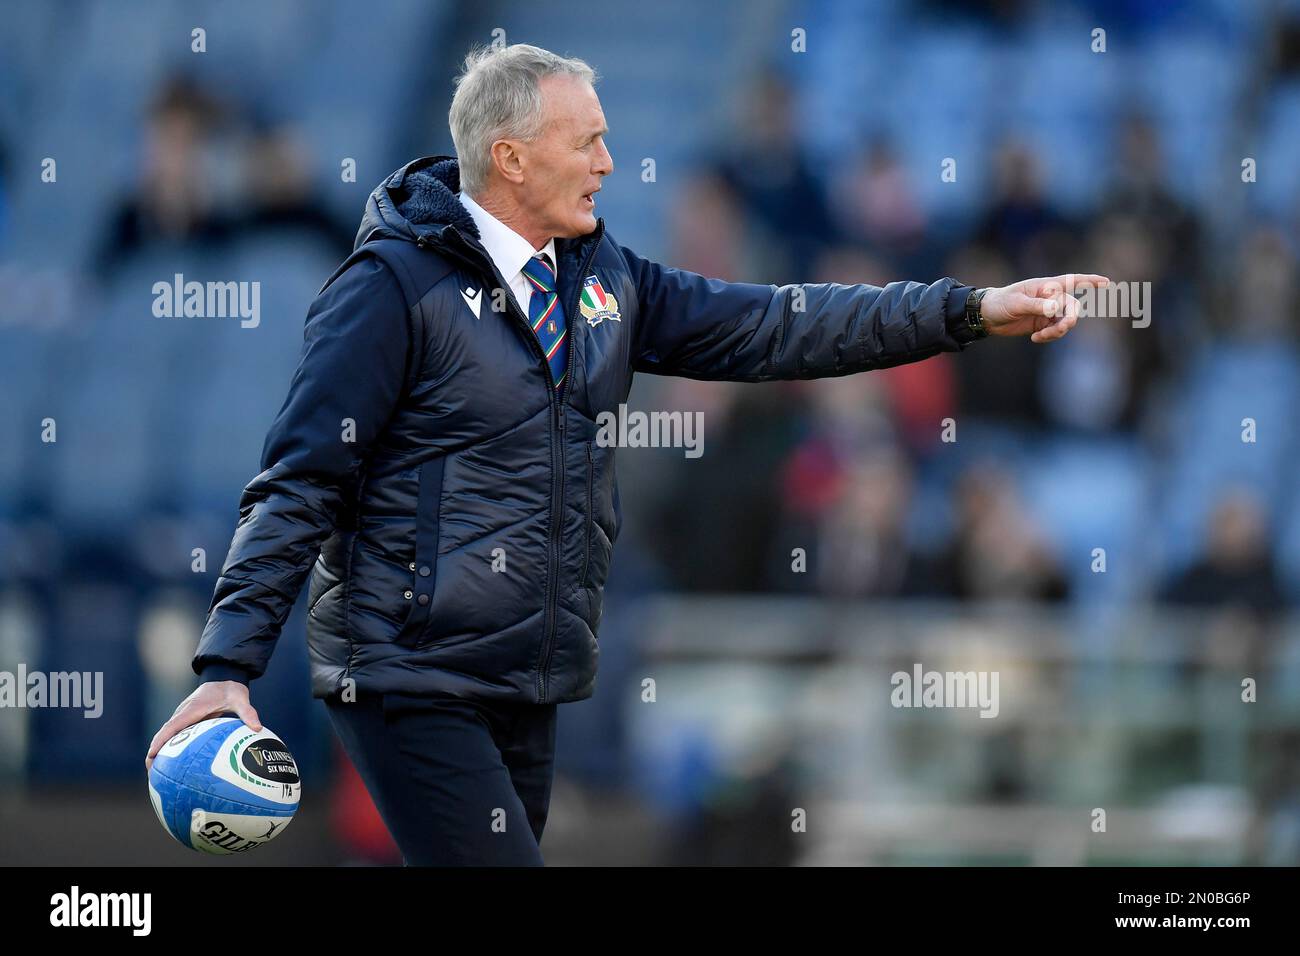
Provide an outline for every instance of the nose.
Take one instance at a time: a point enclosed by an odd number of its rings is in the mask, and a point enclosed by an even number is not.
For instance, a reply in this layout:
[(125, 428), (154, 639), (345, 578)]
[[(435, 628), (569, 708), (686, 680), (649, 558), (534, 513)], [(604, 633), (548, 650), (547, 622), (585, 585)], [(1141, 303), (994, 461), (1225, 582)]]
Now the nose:
[(612, 156), (606, 145), (602, 137), (599, 141), (599, 151), (596, 157), (596, 164), (593, 170), (597, 175), (606, 176), (612, 173), (614, 166)]

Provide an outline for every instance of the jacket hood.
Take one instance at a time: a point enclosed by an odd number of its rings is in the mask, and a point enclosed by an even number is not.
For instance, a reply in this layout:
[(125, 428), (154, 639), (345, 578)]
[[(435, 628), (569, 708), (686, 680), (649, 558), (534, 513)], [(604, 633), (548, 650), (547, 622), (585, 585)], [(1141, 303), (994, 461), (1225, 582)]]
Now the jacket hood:
[(398, 238), (416, 241), (421, 237), (440, 236), (445, 227), (452, 226), (477, 240), (480, 236), (474, 221), (457, 196), (460, 187), (458, 162), (454, 157), (438, 155), (416, 159), (399, 168), (376, 187), (370, 194), (354, 244), (356, 249), (369, 239)]

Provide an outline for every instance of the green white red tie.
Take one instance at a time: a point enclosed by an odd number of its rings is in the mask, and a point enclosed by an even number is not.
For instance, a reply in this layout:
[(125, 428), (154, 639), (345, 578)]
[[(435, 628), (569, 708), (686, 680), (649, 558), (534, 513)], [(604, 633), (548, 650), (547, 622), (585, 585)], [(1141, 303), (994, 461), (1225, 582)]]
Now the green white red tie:
[(560, 390), (567, 370), (567, 331), (564, 315), (556, 288), (556, 274), (547, 256), (540, 253), (530, 259), (521, 270), (532, 288), (529, 304), (529, 321), (547, 359), (556, 389)]

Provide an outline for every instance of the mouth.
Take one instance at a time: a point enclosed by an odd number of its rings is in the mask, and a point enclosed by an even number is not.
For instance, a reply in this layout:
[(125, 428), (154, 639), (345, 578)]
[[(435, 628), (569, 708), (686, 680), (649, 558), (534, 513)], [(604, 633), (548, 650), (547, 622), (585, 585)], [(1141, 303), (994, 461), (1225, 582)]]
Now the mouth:
[(584, 206), (589, 209), (594, 208), (595, 201), (594, 197), (596, 192), (600, 191), (599, 187), (598, 189), (583, 195), (582, 200)]

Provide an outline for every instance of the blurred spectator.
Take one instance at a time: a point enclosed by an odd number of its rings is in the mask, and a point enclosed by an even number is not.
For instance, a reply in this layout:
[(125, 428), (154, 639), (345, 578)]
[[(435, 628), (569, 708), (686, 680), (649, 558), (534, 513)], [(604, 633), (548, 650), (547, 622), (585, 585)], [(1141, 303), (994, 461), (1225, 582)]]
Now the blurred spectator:
[(794, 93), (778, 74), (769, 70), (757, 79), (747, 100), (745, 114), (735, 144), (729, 147), (717, 163), (718, 176), (734, 191), (747, 215), (749, 226), (767, 235), (770, 241), (764, 244), (774, 256), (779, 254), (782, 261), (771, 261), (765, 274), (748, 278), (779, 283), (801, 281), (810, 274), (818, 252), (835, 239), (834, 226), (823, 197), (824, 184), (817, 177), (806, 154), (799, 131), (794, 127)]
[[(1193, 324), (1200, 314), (1180, 311), (1182, 276), (1158, 248), (1157, 234), (1147, 229), (1138, 217), (1115, 214), (1102, 217), (1087, 234), (1085, 261), (1130, 290), (1128, 315), (1090, 315), (1076, 331), (1086, 331), (1084, 353), (1077, 357), (1052, 356), (1052, 372), (1088, 364), (1099, 366), (1079, 377), (1082, 368), (1076, 368), (1073, 383), (1050, 374), (1044, 385), (1046, 402), (1052, 406), (1052, 416), (1062, 424), (1099, 431), (1115, 428), (1131, 429), (1138, 424), (1162, 377), (1173, 376), (1198, 342)], [(1109, 392), (1109, 412), (1098, 406), (1090, 410), (1079, 389), (1080, 378), (1104, 379)], [(1072, 413), (1066, 406), (1073, 400), (1084, 406)], [(1123, 300), (1116, 298), (1113, 305), (1121, 307)], [(1139, 302), (1144, 314), (1138, 316)]]
[(1296, 307), (1297, 296), (1300, 292), (1300, 278), (1297, 271), (1297, 249), (1279, 229), (1260, 225), (1245, 236), (1234, 264), (1233, 280), (1222, 289), (1220, 315), (1221, 333), (1230, 333), (1234, 338), (1269, 341), (1294, 340), (1300, 331), (1300, 311)]
[(1101, 214), (1117, 214), (1136, 218), (1153, 247), (1153, 259), (1148, 270), (1168, 274), (1175, 258), (1184, 274), (1184, 281), (1199, 282), (1202, 275), (1200, 267), (1200, 225), (1193, 212), (1180, 201), (1166, 185), (1169, 176), (1156, 127), (1149, 117), (1136, 114), (1127, 117), (1119, 131), (1120, 146), (1110, 182), (1100, 205)]
[(1129, 115), (1118, 132), (1119, 151), (1099, 208), (1098, 224), (1092, 232), (1086, 255), (1089, 269), (1106, 274), (1116, 281), (1151, 283), (1152, 331), (1128, 342), (1144, 351), (1137, 363), (1143, 370), (1138, 377), (1146, 379), (1156, 372), (1156, 364), (1176, 369), (1180, 360), (1203, 336), (1205, 305), (1213, 296), (1212, 274), (1204, 268), (1201, 224), (1195, 212), (1178, 199), (1166, 185), (1170, 175), (1155, 123), (1144, 114)]
[(840, 496), (820, 518), (810, 569), (819, 593), (848, 598), (903, 596), (924, 590), (924, 569), (908, 545), (905, 523), (911, 498), (911, 474), (903, 457), (895, 451), (882, 449), (879, 453), (852, 464), (845, 475)]
[(687, 181), (673, 205), (670, 216), (671, 245), (674, 251), (673, 262), (679, 267), (704, 275), (738, 282), (742, 276), (757, 274), (757, 268), (751, 261), (752, 254), (739, 201), (726, 181), (715, 173), (707, 170)]
[(1190, 567), (1170, 580), (1162, 590), (1160, 597), (1169, 603), (1201, 607), (1245, 609), (1260, 617), (1272, 616), (1282, 608), (1284, 600), (1274, 563), (1267, 519), (1259, 501), (1247, 491), (1233, 490), (1222, 496), (1212, 513), (1202, 554)]
[(342, 260), (352, 249), (355, 230), (353, 224), (338, 222), (326, 212), (325, 204), (317, 198), (311, 184), (309, 160), (305, 147), (291, 131), (285, 128), (269, 128), (258, 132), (244, 152), (244, 201), (249, 209), (237, 224), (241, 231), (264, 233), (286, 230), (313, 237)]
[(1043, 193), (1038, 158), (1026, 145), (1009, 140), (1000, 147), (995, 163), (996, 171), (995, 195), (975, 234), (978, 240), (995, 248), (1010, 262), (1012, 271), (1018, 278), (1060, 273), (1058, 264), (1067, 261), (1076, 246), (1070, 225)]
[(781, 492), (774, 478), (803, 426), (802, 406), (806, 383), (772, 383), (761, 386), (733, 385), (734, 405), (721, 425), (712, 417), (706, 419), (706, 453), (681, 465), (664, 485), (648, 531), (648, 544), (670, 574), (674, 586), (688, 591), (740, 592), (764, 589), (766, 557), (771, 553), (780, 513)]
[(1087, 431), (1107, 431), (1127, 421), (1137, 409), (1133, 389), (1133, 369), (1124, 343), (1125, 335), (1141, 334), (1131, 332), (1116, 319), (1093, 319), (1084, 321), (1073, 331), (1070, 351), (1045, 355), (1041, 378), (1041, 400), (1054, 424)]
[(933, 565), (932, 584), (941, 594), (962, 600), (1019, 600), (1033, 602), (1061, 602), (1069, 597), (1069, 584), (1045, 537), (1025, 509), (1013, 476), (999, 465), (985, 464), (968, 468), (960, 478), (956, 489), (957, 527), (952, 541)]
[(850, 239), (873, 246), (896, 257), (905, 257), (919, 247), (926, 234), (927, 219), (908, 177), (890, 142), (882, 137), (872, 140), (853, 165), (840, 177), (833, 190), (836, 200), (834, 212), (840, 232)]
[(111, 218), (95, 258), (95, 268), (101, 275), (145, 246), (155, 243), (168, 244), (187, 242), (211, 244), (228, 238), (231, 224), (219, 214), (214, 178), (207, 147), (215, 126), (228, 114), (225, 105), (186, 79), (175, 79), (165, 84), (149, 110), (146, 124), (143, 163), (134, 195), (128, 198)]
[[(960, 400), (959, 410), (978, 419), (994, 420), (1011, 425), (1035, 425), (1044, 421), (1037, 380), (1044, 350), (1025, 340), (999, 340), (980, 343), (980, 348), (970, 348), (955, 365)], [(1013, 280), (1012, 265), (999, 247), (989, 242), (972, 242), (958, 248), (947, 261), (944, 273), (977, 287), (1002, 286)]]

